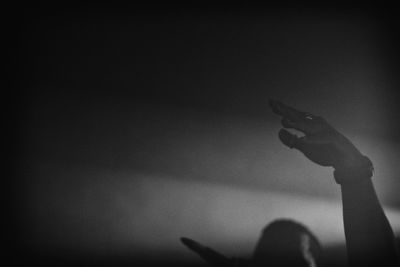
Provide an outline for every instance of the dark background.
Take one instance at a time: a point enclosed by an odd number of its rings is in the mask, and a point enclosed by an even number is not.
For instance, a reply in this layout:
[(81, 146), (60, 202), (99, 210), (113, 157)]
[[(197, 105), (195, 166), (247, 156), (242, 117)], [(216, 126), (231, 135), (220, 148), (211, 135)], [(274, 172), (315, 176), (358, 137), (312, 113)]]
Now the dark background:
[[(262, 226), (275, 217), (291, 216), (296, 199), (305, 206), (304, 211), (292, 216), (319, 232), (327, 250), (326, 265), (337, 266), (344, 264), (344, 244), (339, 225), (326, 225), (331, 215), (340, 225), (340, 195), (329, 170), (312, 165), (298, 153), (286, 149), (278, 142), (279, 120), (270, 111), (267, 104), (269, 97), (277, 98), (300, 109), (322, 115), (349, 137), (375, 162), (377, 191), (397, 234), (400, 230), (399, 166), (400, 148), (397, 96), (398, 78), (398, 48), (396, 15), (393, 9), (373, 6), (360, 7), (342, 6), (196, 6), (91, 4), (75, 6), (59, 5), (12, 8), (10, 30), (12, 38), (11, 61), (12, 106), (10, 110), (15, 132), (10, 198), (12, 217), (10, 246), (16, 262), (60, 264), (147, 264), (202, 265), (201, 261), (184, 249), (177, 240), (180, 234), (192, 235), (228, 253), (248, 256)], [(248, 216), (237, 221), (239, 214), (230, 212), (237, 209)], [(227, 230), (219, 232), (219, 217)], [(261, 205), (262, 200), (274, 202)]]

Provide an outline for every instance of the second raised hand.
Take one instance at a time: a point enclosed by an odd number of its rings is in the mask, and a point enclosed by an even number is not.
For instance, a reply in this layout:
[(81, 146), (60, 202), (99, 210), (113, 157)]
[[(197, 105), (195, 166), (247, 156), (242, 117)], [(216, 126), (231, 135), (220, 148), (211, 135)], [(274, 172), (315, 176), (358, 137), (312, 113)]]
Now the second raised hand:
[(227, 267), (232, 265), (230, 259), (220, 253), (193, 240), (182, 236), (181, 241), (188, 248), (196, 253), (208, 263), (213, 266), (223, 267)]

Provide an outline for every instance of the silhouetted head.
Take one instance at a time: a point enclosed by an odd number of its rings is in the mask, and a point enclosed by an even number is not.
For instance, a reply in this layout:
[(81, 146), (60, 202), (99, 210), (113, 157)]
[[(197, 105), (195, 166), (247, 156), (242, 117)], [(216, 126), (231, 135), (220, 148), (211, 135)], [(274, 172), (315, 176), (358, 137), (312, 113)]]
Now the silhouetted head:
[(315, 267), (319, 261), (321, 251), (321, 247), (316, 237), (303, 225), (294, 221), (285, 219), (281, 219), (273, 222), (264, 229), (255, 249), (253, 256), (253, 260), (257, 266), (280, 267), (280, 266)]

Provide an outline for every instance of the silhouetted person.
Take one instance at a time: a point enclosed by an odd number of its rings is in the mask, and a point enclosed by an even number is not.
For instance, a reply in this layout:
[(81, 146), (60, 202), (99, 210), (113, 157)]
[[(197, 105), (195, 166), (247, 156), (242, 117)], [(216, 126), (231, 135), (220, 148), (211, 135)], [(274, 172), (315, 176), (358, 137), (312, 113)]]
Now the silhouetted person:
[[(327, 123), (322, 117), (299, 111), (278, 101), (270, 100), (270, 105), (274, 113), (281, 116), (284, 129), (280, 130), (279, 137), (283, 144), (300, 151), (310, 160), (322, 166), (334, 167), (333, 175), (337, 184), (341, 185), (343, 216), (348, 260), (350, 267), (367, 266), (398, 266), (398, 256), (393, 232), (380, 204), (371, 180), (373, 173), (373, 165), (369, 158), (365, 156), (344, 136)], [(307, 228), (298, 223), (288, 220), (279, 220), (270, 224), (265, 228), (256, 248), (252, 258), (248, 260), (227, 258), (221, 254), (194, 241), (186, 238), (181, 239), (186, 246), (197, 253), (210, 264), (216, 266), (267, 266), (271, 267), (284, 266), (302, 266), (313, 267), (318, 265), (319, 261), (320, 247), (317, 239)], [(304, 136), (298, 137), (285, 129), (294, 129), (303, 132)]]
[(309, 229), (297, 222), (285, 219), (280, 219), (271, 223), (264, 229), (253, 253), (252, 261), (259, 266), (273, 266), (277, 264), (284, 264), (287, 266), (296, 266), (301, 267), (316, 266), (320, 259), (321, 251), (321, 246), (318, 240)]

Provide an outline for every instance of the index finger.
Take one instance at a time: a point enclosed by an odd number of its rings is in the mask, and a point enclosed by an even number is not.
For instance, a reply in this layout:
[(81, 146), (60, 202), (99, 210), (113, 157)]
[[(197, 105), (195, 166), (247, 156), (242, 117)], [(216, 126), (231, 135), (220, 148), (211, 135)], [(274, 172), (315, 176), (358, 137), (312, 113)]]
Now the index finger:
[(307, 114), (309, 113), (300, 111), (294, 108), (284, 104), (281, 102), (273, 99), (269, 99), (269, 103), (274, 113), (283, 117), (284, 118), (294, 122), (298, 122), (304, 120), (307, 116)]

